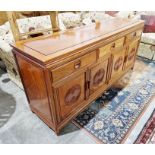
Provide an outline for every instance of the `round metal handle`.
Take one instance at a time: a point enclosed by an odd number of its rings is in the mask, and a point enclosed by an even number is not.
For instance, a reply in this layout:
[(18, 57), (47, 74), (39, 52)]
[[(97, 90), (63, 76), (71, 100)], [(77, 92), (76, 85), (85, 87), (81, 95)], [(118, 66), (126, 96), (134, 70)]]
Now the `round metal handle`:
[(112, 43), (111, 48), (112, 51), (115, 47), (115, 43), (116, 42)]
[(75, 62), (74, 67), (76, 69), (80, 68), (81, 64), (81, 63), (80, 59), (79, 61)]
[(134, 37), (136, 37), (137, 33), (135, 32), (131, 35)]
[(115, 48), (115, 41), (111, 46), (111, 48)]

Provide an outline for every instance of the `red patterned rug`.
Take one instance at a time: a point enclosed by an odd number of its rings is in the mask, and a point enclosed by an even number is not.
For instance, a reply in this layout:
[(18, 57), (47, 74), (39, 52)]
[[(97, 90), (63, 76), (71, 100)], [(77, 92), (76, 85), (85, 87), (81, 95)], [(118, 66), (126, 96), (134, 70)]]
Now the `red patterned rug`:
[(150, 118), (143, 129), (135, 143), (138, 144), (155, 144), (155, 111), (154, 111)]

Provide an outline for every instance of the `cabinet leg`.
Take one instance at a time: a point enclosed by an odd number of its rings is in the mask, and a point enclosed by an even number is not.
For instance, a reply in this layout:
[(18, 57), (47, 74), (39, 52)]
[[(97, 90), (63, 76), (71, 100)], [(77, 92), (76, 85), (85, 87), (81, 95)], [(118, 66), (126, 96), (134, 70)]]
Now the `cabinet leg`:
[(31, 112), (35, 114), (35, 113), (31, 108)]
[(58, 137), (60, 134), (60, 130), (58, 129), (56, 129), (55, 132)]

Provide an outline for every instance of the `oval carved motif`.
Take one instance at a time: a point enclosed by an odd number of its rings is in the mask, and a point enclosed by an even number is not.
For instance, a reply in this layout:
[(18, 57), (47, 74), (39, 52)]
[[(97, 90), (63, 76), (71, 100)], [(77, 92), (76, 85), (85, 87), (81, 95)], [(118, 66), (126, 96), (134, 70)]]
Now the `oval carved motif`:
[(117, 71), (121, 66), (123, 62), (123, 58), (121, 57), (119, 57), (116, 61), (114, 65), (114, 70)]
[(102, 68), (98, 70), (95, 75), (93, 79), (93, 85), (95, 86), (100, 84), (103, 80), (105, 74), (105, 70)]
[(80, 85), (76, 85), (74, 86), (67, 91), (65, 98), (65, 103), (69, 105), (74, 103), (75, 102), (79, 99), (81, 93), (81, 89)]

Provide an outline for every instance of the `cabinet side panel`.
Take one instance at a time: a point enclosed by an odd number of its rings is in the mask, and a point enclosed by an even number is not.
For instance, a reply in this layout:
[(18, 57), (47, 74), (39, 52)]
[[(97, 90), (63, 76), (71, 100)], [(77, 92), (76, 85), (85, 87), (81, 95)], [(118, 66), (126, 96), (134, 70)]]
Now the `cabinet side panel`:
[(20, 71), (22, 77), (21, 77), (26, 91), (30, 106), (34, 109), (38, 111), (41, 115), (40, 117), (42, 117), (42, 116), (50, 121), (52, 121), (52, 118), (49, 104), (48, 99), (48, 98), (45, 81), (44, 72), (42, 68), (33, 64), (30, 62), (17, 55), (16, 56), (16, 57)]

